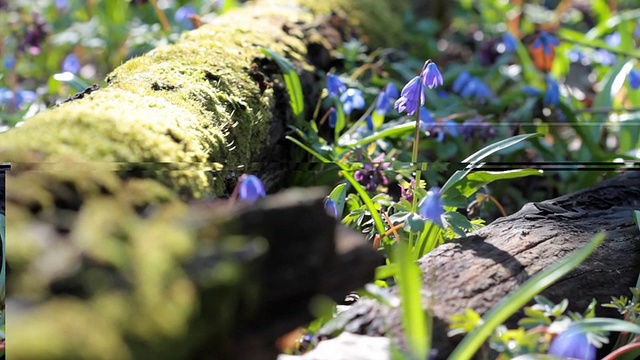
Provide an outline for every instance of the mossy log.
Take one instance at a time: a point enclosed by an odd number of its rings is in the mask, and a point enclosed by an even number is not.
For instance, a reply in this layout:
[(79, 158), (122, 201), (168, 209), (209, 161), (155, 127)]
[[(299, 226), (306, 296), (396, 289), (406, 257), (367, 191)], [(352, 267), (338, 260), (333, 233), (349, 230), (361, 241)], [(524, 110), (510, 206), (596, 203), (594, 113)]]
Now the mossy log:
[[(598, 233), (606, 231), (606, 239), (586, 261), (541, 294), (557, 303), (566, 298), (572, 311), (582, 313), (594, 298), (600, 304), (609, 303), (611, 296), (630, 295), (629, 288), (635, 286), (640, 268), (640, 232), (633, 218), (633, 211), (640, 209), (640, 172), (630, 172), (616, 178), (602, 182), (596, 186), (543, 202), (526, 204), (519, 212), (498, 220), (467, 237), (457, 239), (440, 246), (419, 260), (423, 275), (424, 306), (432, 312), (434, 319), (432, 345), (437, 359), (446, 359), (460, 339), (447, 337), (451, 315), (463, 313), (468, 306), (482, 315), (535, 274), (565, 257), (582, 246)], [(400, 309), (387, 307), (372, 299), (361, 299), (321, 331), (319, 337), (329, 336), (338, 326), (352, 332), (378, 336), (387, 333), (402, 344), (403, 340)], [(619, 316), (616, 310), (596, 307), (597, 316)], [(523, 314), (516, 314), (507, 324), (516, 327), (516, 321)]]
[[(209, 337), (219, 333), (221, 340), (227, 339), (224, 329), (240, 330), (219, 325), (233, 323), (243, 306), (258, 307), (251, 296), (257, 294), (251, 275), (269, 268), (233, 266), (233, 257), (215, 268), (209, 283), (198, 282), (190, 272), (204, 242), (201, 227), (183, 220), (194, 216), (186, 203), (227, 194), (241, 172), (265, 173), (267, 187), (279, 181), (282, 174), (264, 168), (289, 161), (280, 143), (285, 126), (292, 122), (286, 90), (279, 80), (279, 68), (259, 50), (266, 47), (290, 59), (300, 74), (306, 99), (317, 99), (322, 87), (318, 75), (330, 64), (332, 50), (358, 33), (373, 47), (390, 44), (402, 31), (397, 2), (379, 0), (287, 1), (265, 0), (234, 10), (195, 30), (184, 33), (176, 44), (158, 48), (143, 56), (128, 61), (108, 75), (107, 85), (28, 119), (23, 126), (0, 134), (0, 159), (13, 165), (7, 177), (7, 254), (10, 267), (8, 278), (7, 354), (14, 359), (45, 359), (216, 358), (223, 353), (193, 353), (199, 349), (212, 349), (202, 344), (220, 344)], [(263, 234), (243, 235), (218, 231), (220, 247), (236, 249), (262, 243)], [(325, 286), (344, 290), (335, 269), (329, 268), (325, 285), (309, 288), (298, 300), (303, 301)], [(247, 288), (228, 286), (224, 296), (211, 298), (212, 288), (245, 281)], [(235, 311), (218, 311), (219, 319), (205, 318), (207, 305), (220, 310), (229, 304)]]

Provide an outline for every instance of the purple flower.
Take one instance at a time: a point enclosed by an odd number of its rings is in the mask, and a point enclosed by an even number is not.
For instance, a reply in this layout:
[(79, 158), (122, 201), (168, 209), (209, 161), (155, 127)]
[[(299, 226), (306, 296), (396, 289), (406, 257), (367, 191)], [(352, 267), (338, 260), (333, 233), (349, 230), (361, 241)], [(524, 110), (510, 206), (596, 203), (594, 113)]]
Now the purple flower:
[(379, 114), (383, 115), (387, 113), (390, 108), (392, 103), (398, 96), (398, 92), (397, 87), (393, 84), (389, 82), (380, 93), (376, 99), (375, 109)]
[(439, 187), (433, 187), (428, 190), (426, 198), (423, 201), (419, 209), (419, 214), (423, 217), (432, 221), (442, 228), (443, 226), (442, 222), (441, 217), (445, 212), (443, 205), (441, 202), (441, 197), (442, 195)]
[(54, 4), (57, 9), (59, 10), (63, 10), (67, 8), (68, 6), (68, 0), (54, 0)]
[(62, 71), (65, 72), (69, 72), (73, 74), (77, 74), (79, 71), (81, 67), (80, 61), (78, 57), (73, 53), (69, 53), (65, 58), (62, 64)]
[(586, 360), (596, 360), (596, 347), (588, 341), (587, 334), (579, 329), (574, 328), (570, 328), (556, 336), (553, 340), (548, 350), (548, 354), (564, 358), (568, 358)]
[(238, 180), (239, 181), (238, 198), (243, 201), (251, 204), (258, 200), (261, 197), (265, 197), (266, 195), (263, 185), (259, 178), (254, 175), (243, 174)]
[(337, 206), (334, 200), (328, 197), (327, 197), (325, 201), (324, 202), (324, 208), (328, 215), (331, 216), (336, 219), (338, 218), (338, 211)]
[(550, 55), (554, 47), (559, 45), (558, 40), (552, 35), (544, 31), (540, 31), (538, 35), (540, 35), (534, 40), (533, 45), (534, 50), (542, 46), (546, 55)]
[(425, 97), (423, 89), (421, 84), (420, 77), (416, 76), (405, 85), (401, 92), (400, 98), (395, 102), (394, 108), (401, 112), (406, 111), (408, 115), (414, 114), (419, 107), (424, 105), (425, 101)]
[(557, 82), (549, 75), (546, 77), (547, 87), (547, 91), (544, 96), (543, 103), (546, 107), (551, 105), (556, 106), (559, 104), (559, 87)]
[(636, 70), (637, 69), (633, 69), (629, 72), (628, 77), (628, 81), (631, 88), (635, 90), (639, 88), (640, 86), (640, 71)]
[(336, 76), (330, 73), (327, 73), (327, 84), (326, 86), (329, 93), (329, 96), (337, 96), (339, 95), (347, 89), (345, 84)]
[(40, 45), (44, 40), (47, 34), (47, 23), (40, 17), (34, 14), (32, 27), (28, 30), (21, 43), (19, 44), (18, 49), (20, 51), (26, 51), (33, 55), (37, 55), (41, 52)]
[(195, 9), (192, 5), (188, 4), (177, 9), (174, 17), (175, 21), (182, 24), (188, 29), (193, 29), (194, 27), (189, 18), (189, 15), (196, 15), (197, 13)]
[(340, 100), (343, 105), (343, 110), (346, 115), (348, 115), (355, 109), (362, 109), (365, 105), (365, 101), (361, 90), (353, 88), (349, 88), (344, 92), (340, 96)]
[(415, 179), (413, 179), (407, 184), (403, 185), (399, 185), (401, 189), (401, 197), (405, 199), (410, 203), (414, 202), (413, 201), (413, 190), (415, 183)]
[(382, 162), (385, 156), (385, 153), (381, 153), (380, 155), (373, 159), (371, 163), (364, 164), (364, 170), (359, 170), (354, 173), (354, 179), (364, 186), (367, 191), (375, 191), (378, 185), (388, 185), (388, 180), (382, 171), (390, 166), (390, 162)]
[(423, 86), (427, 86), (431, 89), (435, 88), (435, 87), (443, 85), (443, 77), (436, 64), (428, 60), (426, 65), (423, 70), (420, 77), (422, 81)]

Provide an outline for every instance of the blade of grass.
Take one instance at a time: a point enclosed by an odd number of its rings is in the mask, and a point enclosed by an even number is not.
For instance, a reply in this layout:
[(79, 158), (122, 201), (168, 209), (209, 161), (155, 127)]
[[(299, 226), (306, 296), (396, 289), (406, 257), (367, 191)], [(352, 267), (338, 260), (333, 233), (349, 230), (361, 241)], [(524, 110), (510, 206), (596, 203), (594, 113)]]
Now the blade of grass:
[(535, 296), (575, 268), (587, 258), (593, 251), (605, 238), (605, 234), (600, 233), (595, 236), (584, 246), (569, 256), (557, 263), (533, 276), (515, 291), (504, 298), (487, 313), (483, 317), (483, 324), (472, 331), (468, 333), (450, 356), (449, 359), (454, 360), (458, 360), (471, 359), (494, 330)]

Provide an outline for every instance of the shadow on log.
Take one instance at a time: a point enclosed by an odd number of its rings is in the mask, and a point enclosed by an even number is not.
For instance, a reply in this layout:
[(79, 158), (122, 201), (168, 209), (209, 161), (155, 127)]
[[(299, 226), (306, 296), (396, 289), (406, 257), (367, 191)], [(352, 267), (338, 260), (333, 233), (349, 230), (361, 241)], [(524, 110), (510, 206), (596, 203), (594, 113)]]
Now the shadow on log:
[[(628, 289), (634, 285), (640, 270), (640, 235), (631, 211), (640, 209), (640, 172), (630, 172), (590, 188), (543, 202), (526, 204), (519, 212), (498, 220), (469, 236), (442, 245), (418, 261), (423, 273), (423, 291), (425, 306), (432, 309), (434, 317), (433, 344), (438, 359), (445, 359), (461, 339), (447, 337), (450, 316), (471, 308), (483, 315), (499, 301), (535, 274), (558, 261), (582, 246), (599, 232), (606, 232), (606, 239), (584, 263), (542, 293), (556, 303), (567, 297), (570, 310), (583, 312), (594, 297), (601, 304), (609, 302), (611, 296), (628, 295)], [(385, 307), (372, 299), (362, 299), (340, 316), (346, 330), (371, 335), (380, 335), (390, 328), (390, 335), (402, 344), (402, 327), (399, 309)], [(596, 313), (600, 316), (617, 316), (614, 310), (598, 307)], [(328, 326), (318, 335), (327, 337), (335, 328)], [(515, 326), (518, 313), (508, 321), (508, 326)]]

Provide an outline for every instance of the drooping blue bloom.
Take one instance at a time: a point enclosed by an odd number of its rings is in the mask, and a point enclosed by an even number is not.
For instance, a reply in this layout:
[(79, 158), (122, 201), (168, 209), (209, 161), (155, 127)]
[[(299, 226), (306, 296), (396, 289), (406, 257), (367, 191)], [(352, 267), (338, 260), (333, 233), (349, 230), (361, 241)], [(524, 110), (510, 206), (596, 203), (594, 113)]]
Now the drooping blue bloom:
[(365, 102), (362, 91), (358, 89), (354, 88), (349, 88), (339, 96), (343, 106), (343, 110), (346, 115), (348, 115), (355, 109), (361, 109), (365, 107)]
[(633, 34), (635, 38), (640, 38), (640, 22), (639, 22), (634, 30)]
[(459, 94), (464, 88), (471, 78), (470, 72), (464, 71), (463, 72), (459, 74), (457, 78), (454, 81), (452, 85), (452, 91)]
[(442, 195), (439, 187), (433, 187), (428, 190), (426, 198), (423, 201), (419, 209), (419, 212), (421, 216), (432, 221), (442, 228), (443, 226), (442, 222), (441, 217), (445, 212), (443, 205), (441, 202), (441, 197)]
[(424, 105), (425, 101), (425, 97), (424, 92), (422, 88), (420, 77), (416, 76), (405, 85), (401, 92), (400, 98), (395, 102), (394, 107), (396, 109), (400, 112), (404, 112), (406, 110), (407, 114), (410, 115), (414, 114), (419, 107)]
[(330, 108), (328, 116), (328, 123), (331, 128), (335, 128), (335, 127), (337, 120), (337, 113), (334, 107)]
[(373, 121), (371, 115), (368, 115), (365, 119), (367, 129), (370, 131), (373, 131), (374, 129)]
[(540, 31), (537, 38), (534, 41), (532, 45), (534, 49), (536, 49), (542, 46), (545, 54), (550, 55), (554, 47), (559, 45), (559, 41), (552, 35), (544, 31)]
[(336, 219), (338, 218), (338, 211), (337, 206), (334, 200), (330, 198), (327, 197), (325, 201), (324, 202), (324, 208), (328, 215), (331, 216)]
[(637, 69), (632, 69), (629, 73), (628, 78), (629, 84), (632, 89), (638, 89), (640, 86), (640, 71), (636, 70)]
[(544, 106), (551, 106), (549, 105), (557, 106), (559, 103), (559, 98), (560, 96), (558, 83), (549, 75), (547, 75), (546, 80), (547, 86), (547, 90), (544, 97), (543, 102)]
[(330, 73), (327, 73), (327, 84), (326, 86), (329, 93), (329, 96), (337, 96), (344, 92), (347, 89), (345, 84), (336, 76)]
[(548, 350), (548, 354), (564, 358), (568, 358), (586, 360), (596, 360), (596, 347), (588, 341), (586, 333), (570, 327), (570, 328), (556, 336), (553, 340)]
[(69, 72), (73, 74), (77, 74), (80, 70), (81, 66), (79, 58), (73, 53), (71, 53), (67, 55), (63, 61), (62, 66), (62, 71), (65, 72)]
[(189, 18), (189, 15), (196, 15), (197, 13), (195, 9), (192, 5), (188, 4), (177, 9), (174, 18), (176, 22), (182, 24), (185, 28), (189, 29), (193, 29), (194, 27)]
[(445, 134), (449, 134), (455, 137), (459, 135), (458, 128), (458, 124), (451, 120), (441, 122), (434, 120), (431, 114), (426, 108), (422, 107), (420, 111), (421, 130), (429, 133), (429, 136), (436, 137), (437, 142), (443, 142)]
[(238, 198), (243, 201), (251, 204), (258, 200), (261, 197), (265, 197), (266, 195), (263, 185), (259, 178), (254, 175), (250, 175), (244, 174), (238, 180), (240, 184), (238, 191)]
[(8, 56), (3, 57), (3, 64), (4, 68), (8, 70), (12, 70), (14, 68), (15, 64), (15, 57), (10, 55), (6, 55)]
[(398, 92), (397, 87), (392, 83), (388, 83), (380, 93), (376, 99), (375, 109), (379, 114), (383, 115), (387, 113), (391, 106), (393, 102), (398, 96)]
[(505, 52), (512, 52), (516, 50), (518, 41), (511, 33), (507, 32), (508, 33), (504, 33), (502, 37), (502, 41), (505, 47)]
[(421, 78), (423, 86), (427, 86), (431, 89), (435, 88), (435, 87), (443, 85), (443, 77), (440, 71), (435, 63), (428, 61), (428, 64), (424, 68), (421, 74)]

